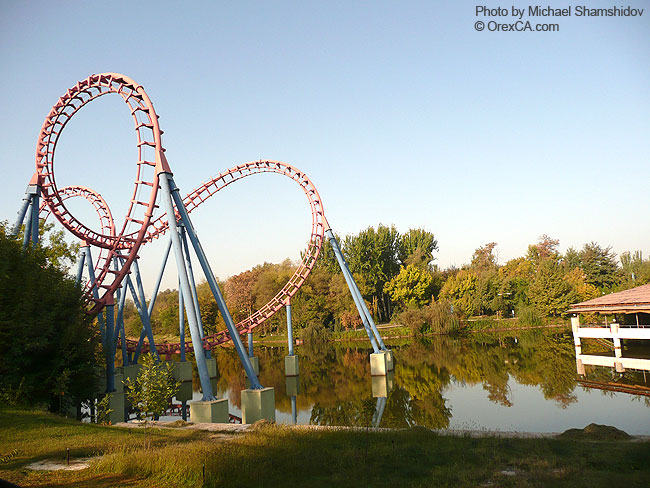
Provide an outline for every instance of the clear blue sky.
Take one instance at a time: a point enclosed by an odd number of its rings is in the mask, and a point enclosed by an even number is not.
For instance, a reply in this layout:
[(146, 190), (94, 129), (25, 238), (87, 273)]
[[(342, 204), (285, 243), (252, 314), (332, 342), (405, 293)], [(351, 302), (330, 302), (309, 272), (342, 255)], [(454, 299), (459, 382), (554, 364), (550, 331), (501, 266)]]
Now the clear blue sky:
[[(122, 72), (144, 85), (159, 113), (169, 160), (183, 194), (221, 170), (259, 158), (282, 160), (305, 170), (319, 188), (331, 226), (342, 235), (379, 223), (394, 224), (400, 231), (423, 226), (439, 238), (438, 264), (443, 267), (468, 262), (475, 247), (496, 240), (500, 262), (519, 256), (544, 232), (560, 240), (562, 250), (594, 240), (619, 252), (641, 249), (650, 256), (648, 183), (650, 179), (650, 4), (638, 0), (624, 4), (646, 9), (642, 17), (531, 19), (560, 24), (560, 32), (476, 32), (474, 22), (496, 20), (475, 16), (475, 2), (421, 2), (132, 2), (118, 5), (76, 1), (5, 2), (0, 3), (0, 107), (0, 158), (4, 181), (0, 202), (0, 219), (13, 221), (26, 185), (33, 173), (36, 136), (48, 111), (65, 90), (90, 74), (108, 71)], [(265, 174), (229, 187), (192, 215), (216, 273), (223, 278), (262, 262), (298, 258), (308, 236), (310, 218), (305, 198), (297, 186), (278, 177)], [(135, 172), (134, 136), (129, 112), (118, 97), (105, 97), (84, 108), (68, 125), (57, 148), (56, 171), (58, 185), (79, 184), (93, 187), (104, 195), (118, 220), (122, 220)], [(145, 271), (152, 282), (161, 245), (155, 244), (142, 250)], [(612, 7), (615, 3), (589, 0), (588, 7)], [(174, 286), (174, 272), (168, 273), (165, 286)], [(487, 6), (511, 7), (511, 3), (485, 2)], [(551, 6), (566, 7), (570, 2), (550, 2)]]

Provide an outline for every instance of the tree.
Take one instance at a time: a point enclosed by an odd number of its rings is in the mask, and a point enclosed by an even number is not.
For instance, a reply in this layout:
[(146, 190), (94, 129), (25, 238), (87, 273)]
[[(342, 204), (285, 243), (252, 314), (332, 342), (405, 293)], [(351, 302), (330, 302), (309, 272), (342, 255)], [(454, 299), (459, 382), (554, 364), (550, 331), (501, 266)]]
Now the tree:
[(376, 231), (372, 226), (356, 235), (346, 236), (345, 241), (344, 252), (352, 272), (361, 274), (372, 292), (370, 299), (376, 298), (379, 302), (379, 319), (386, 321), (390, 319), (390, 307), (384, 291), (385, 284), (399, 272), (398, 249), (398, 241), (399, 235), (394, 226), (387, 227), (380, 224)]
[(398, 241), (398, 258), (401, 264), (405, 266), (411, 264), (427, 269), (429, 269), (434, 259), (433, 252), (438, 250), (438, 241), (435, 239), (434, 234), (423, 229), (410, 229), (407, 233), (399, 236)]
[(99, 341), (97, 331), (93, 328), (91, 319), (85, 313), (81, 290), (52, 257), (49, 248), (41, 245), (23, 251), (21, 241), (7, 235), (6, 224), (0, 224), (0, 342), (2, 349), (0, 360), (0, 389), (15, 389), (21, 385), (25, 401), (32, 405), (44, 404), (54, 411), (62, 411), (91, 397), (95, 390), (97, 379), (95, 372), (95, 351)]
[(569, 268), (580, 268), (584, 273), (586, 278), (586, 282), (596, 287), (602, 291), (609, 291), (621, 281), (621, 274), (616, 259), (616, 254), (611, 251), (611, 246), (603, 248), (595, 242), (585, 244), (581, 251), (575, 251), (572, 247), (568, 250), (565, 256), (565, 262)]
[(460, 315), (465, 317), (473, 315), (475, 311), (474, 295), (476, 291), (478, 283), (478, 278), (474, 273), (464, 268), (448, 278), (440, 292), (440, 298), (446, 299), (452, 302), (454, 306), (454, 310)]
[(413, 264), (409, 264), (407, 267), (402, 266), (398, 275), (393, 278), (385, 285), (384, 290), (390, 297), (392, 301), (399, 304), (402, 309), (410, 307), (420, 307), (427, 304), (431, 299), (433, 278), (427, 270), (420, 268)]
[(137, 410), (138, 418), (145, 417), (145, 422), (148, 417), (154, 418), (163, 414), (169, 407), (169, 400), (176, 395), (181, 383), (174, 380), (170, 362), (160, 363), (153, 354), (144, 354), (142, 358), (140, 369), (135, 380), (128, 378), (124, 383), (127, 398)]

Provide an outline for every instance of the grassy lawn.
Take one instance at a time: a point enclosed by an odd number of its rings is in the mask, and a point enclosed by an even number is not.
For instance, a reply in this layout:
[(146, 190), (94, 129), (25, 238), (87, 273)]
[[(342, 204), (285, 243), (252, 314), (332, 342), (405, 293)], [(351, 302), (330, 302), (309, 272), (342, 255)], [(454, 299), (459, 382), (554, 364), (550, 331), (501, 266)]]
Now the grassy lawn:
[[(225, 435), (176, 429), (152, 429), (151, 449), (144, 449), (142, 431), (84, 424), (43, 413), (2, 410), (0, 417), (0, 478), (25, 486), (90, 486), (95, 487), (122, 486), (145, 487), (256, 486), (480, 486), (533, 487), (554, 486), (579, 487), (646, 486), (650, 477), (650, 442), (618, 441), (595, 442), (567, 439), (521, 439), (490, 437), (481, 438), (441, 436), (424, 429), (374, 432), (345, 430), (313, 429), (269, 426), (242, 434)], [(25, 469), (25, 465), (36, 460), (55, 457), (64, 460), (67, 446), (73, 456), (103, 456), (92, 463), (91, 468), (76, 472), (35, 472)], [(206, 477), (203, 482), (202, 468), (205, 463)]]

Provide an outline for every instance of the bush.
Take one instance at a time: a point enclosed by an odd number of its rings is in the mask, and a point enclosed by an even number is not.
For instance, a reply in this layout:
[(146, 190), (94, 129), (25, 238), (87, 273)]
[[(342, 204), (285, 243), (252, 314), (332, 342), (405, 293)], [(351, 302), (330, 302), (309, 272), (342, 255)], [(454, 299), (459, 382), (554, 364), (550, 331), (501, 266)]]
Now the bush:
[(539, 312), (533, 306), (527, 305), (523, 305), (517, 308), (517, 317), (520, 325), (537, 326), (543, 325), (543, 319)]
[(433, 302), (427, 306), (420, 309), (414, 308), (409, 308), (398, 315), (397, 320), (402, 324), (407, 326), (410, 330), (412, 335), (419, 336), (428, 333), (453, 333), (460, 330), (460, 321), (457, 315), (451, 309), (450, 302), (444, 301)]
[(84, 313), (81, 289), (75, 283), (53, 260), (48, 259), (49, 249), (41, 246), (23, 251), (20, 242), (6, 234), (5, 226), (0, 224), (0, 342), (2, 349), (0, 360), (0, 390), (6, 396), (21, 390), (25, 403), (34, 406), (47, 406), (51, 411), (67, 413), (68, 408), (90, 397), (95, 389), (96, 377), (94, 367), (96, 347), (98, 343), (97, 332), (88, 316)]

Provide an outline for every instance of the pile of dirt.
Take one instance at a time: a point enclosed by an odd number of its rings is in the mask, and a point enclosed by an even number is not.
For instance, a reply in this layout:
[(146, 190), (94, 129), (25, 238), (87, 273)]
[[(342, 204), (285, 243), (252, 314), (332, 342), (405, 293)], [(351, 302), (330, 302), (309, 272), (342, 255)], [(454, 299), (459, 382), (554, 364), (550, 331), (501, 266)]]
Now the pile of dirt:
[(576, 440), (627, 440), (632, 439), (632, 436), (621, 430), (612, 426), (603, 425), (592, 423), (587, 426), (583, 429), (569, 429), (558, 435), (558, 438)]

